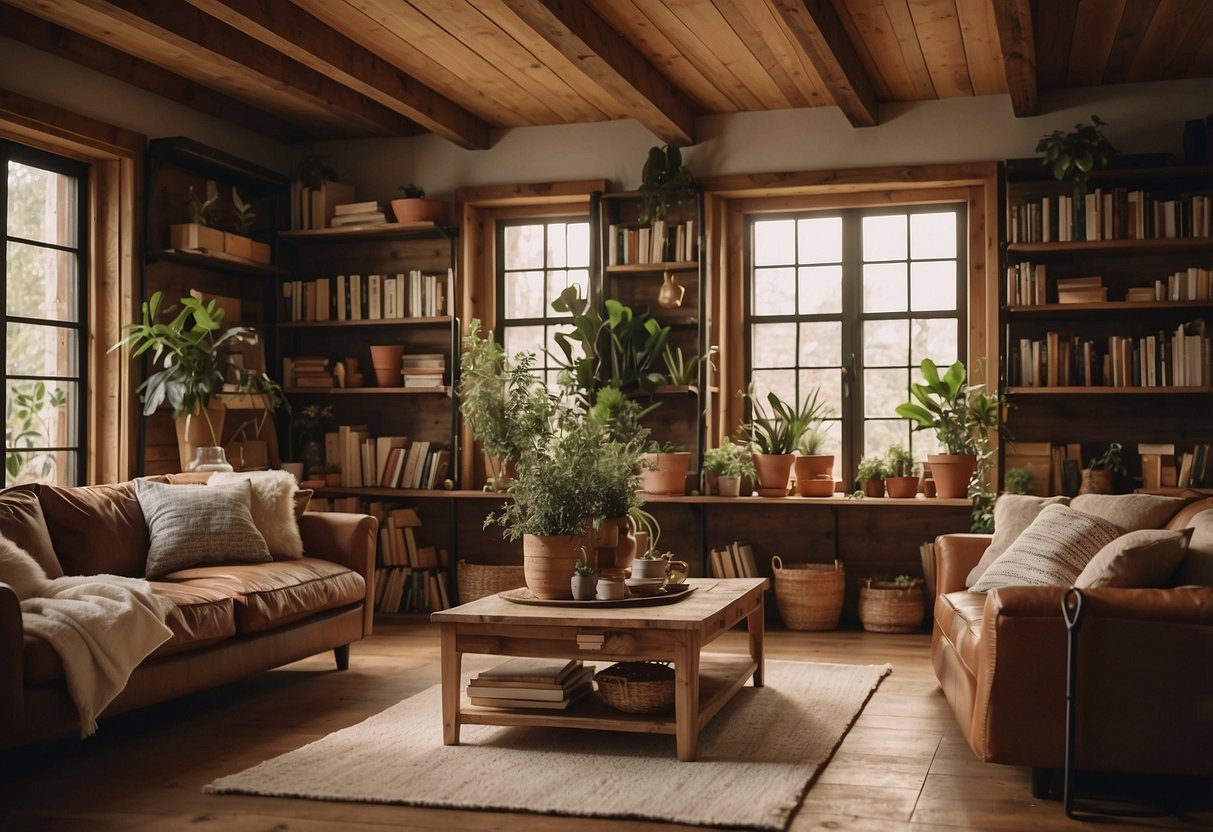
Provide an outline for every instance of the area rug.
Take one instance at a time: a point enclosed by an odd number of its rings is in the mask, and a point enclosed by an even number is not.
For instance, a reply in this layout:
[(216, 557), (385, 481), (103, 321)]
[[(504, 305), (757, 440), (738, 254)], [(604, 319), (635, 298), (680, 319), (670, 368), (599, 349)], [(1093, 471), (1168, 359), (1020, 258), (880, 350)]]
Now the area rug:
[(829, 759), (891, 667), (767, 661), (765, 688), (746, 687), (703, 729), (696, 762), (678, 763), (674, 736), (565, 729), (462, 725), (460, 746), (442, 745), (439, 686), (434, 686), (362, 722), (239, 773), (218, 779), (204, 788), (210, 792), (467, 809), (503, 810), (574, 816), (658, 820), (699, 825), (784, 830), (812, 780)]

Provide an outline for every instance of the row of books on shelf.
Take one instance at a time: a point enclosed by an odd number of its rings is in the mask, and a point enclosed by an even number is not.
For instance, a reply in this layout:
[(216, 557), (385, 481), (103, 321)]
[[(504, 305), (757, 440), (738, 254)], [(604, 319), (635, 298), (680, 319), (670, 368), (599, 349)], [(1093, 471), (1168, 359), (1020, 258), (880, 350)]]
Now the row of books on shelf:
[[(1081, 448), (1079, 443), (1009, 442), (1005, 448), (1003, 464), (1004, 473), (1014, 469), (1030, 468), (1032, 474), (1025, 492), (1036, 496), (1077, 495), (1081, 486), (1083, 463)], [(1177, 453), (1174, 443), (1139, 443), (1136, 448), (1140, 458), (1142, 488), (1146, 490), (1165, 488), (1200, 488), (1213, 484), (1213, 447), (1207, 443), (1197, 443), (1189, 450)]]
[[(1145, 286), (1132, 286), (1125, 289), (1124, 300), (1129, 302), (1180, 301), (1213, 299), (1213, 270), (1194, 266), (1174, 273)], [(1006, 297), (1008, 306), (1039, 306), (1049, 303), (1048, 271), (1045, 264), (1023, 261), (1009, 266), (1007, 270)], [(1101, 276), (1079, 276), (1055, 279), (1056, 302), (1062, 304), (1106, 302), (1109, 296)]]
[(290, 322), (392, 320), (396, 319), (443, 316), (447, 314), (449, 273), (426, 273), (415, 268), (407, 273), (362, 275), (356, 274), (317, 278), (309, 281), (291, 280), (283, 282), (283, 299)]
[(327, 463), (341, 465), (341, 487), (371, 487), (413, 489), (429, 489), (440, 488), (450, 472), (450, 450), (440, 443), (418, 439), (410, 441), (409, 437), (401, 435), (371, 436), (366, 425), (341, 425), (337, 431), (325, 433), (325, 458)]
[(529, 709), (562, 710), (567, 708), (592, 690), (594, 667), (585, 665), (579, 660), (524, 658), (511, 658), (496, 667), (479, 673), (468, 682), (467, 691), (471, 704), (480, 707), (503, 709)]
[(1163, 488), (1199, 488), (1213, 486), (1213, 446), (1209, 443), (1195, 443), (1191, 451), (1177, 452), (1174, 443), (1138, 444), (1140, 457), (1143, 489), (1152, 490)]
[(451, 608), (452, 604), (449, 591), (449, 571), (433, 569), (421, 569), (404, 566), (388, 566), (375, 569), (375, 612), (388, 614), (401, 613), (423, 613)]
[(356, 198), (354, 186), (348, 184), (331, 181), (323, 181), (319, 186), (309, 187), (297, 181), (292, 183), (289, 196), (291, 229), (296, 230), (316, 230), (328, 227), (331, 219), (336, 216), (337, 206), (353, 204)]
[(760, 573), (757, 566), (751, 543), (740, 541), (734, 541), (724, 548), (719, 550), (712, 548), (709, 554), (709, 570), (712, 577), (726, 578), (759, 577)]
[(1182, 324), (1173, 331), (1165, 331), (1143, 336), (1110, 336), (1102, 340), (1087, 339), (1058, 332), (1047, 332), (1042, 339), (1021, 338), (1009, 345), (1007, 374), (1009, 386), (1030, 387), (1207, 387), (1213, 384), (1211, 365), (1211, 342), (1204, 318)]
[(1209, 237), (1211, 232), (1210, 214), (1211, 196), (1202, 193), (1162, 194), (1141, 190), (1095, 188), (1080, 201), (1069, 195), (1049, 195), (1012, 204), (1008, 221), (1008, 233), (1011, 243), (1021, 243)]
[[(299, 355), (283, 357), (283, 387), (325, 389), (354, 385), (343, 362), (335, 362), (324, 356)], [(440, 388), (444, 386), (445, 372), (445, 356), (440, 353), (410, 353), (402, 356), (400, 369), (403, 386), (407, 388)]]
[(623, 224), (612, 224), (608, 227), (607, 256), (607, 265), (647, 264), (652, 263), (693, 261), (697, 259), (698, 241), (695, 221), (690, 219), (682, 222), (669, 222), (665, 220), (654, 220), (648, 227)]

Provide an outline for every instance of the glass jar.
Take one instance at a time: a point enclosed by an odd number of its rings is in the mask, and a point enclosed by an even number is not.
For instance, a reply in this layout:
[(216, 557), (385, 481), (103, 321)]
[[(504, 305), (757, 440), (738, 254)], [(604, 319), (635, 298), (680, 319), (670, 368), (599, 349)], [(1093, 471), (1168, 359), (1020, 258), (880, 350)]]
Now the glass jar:
[(186, 467), (186, 471), (216, 471), (231, 472), (235, 469), (227, 460), (224, 447), (219, 446), (200, 446), (195, 449), (195, 456)]

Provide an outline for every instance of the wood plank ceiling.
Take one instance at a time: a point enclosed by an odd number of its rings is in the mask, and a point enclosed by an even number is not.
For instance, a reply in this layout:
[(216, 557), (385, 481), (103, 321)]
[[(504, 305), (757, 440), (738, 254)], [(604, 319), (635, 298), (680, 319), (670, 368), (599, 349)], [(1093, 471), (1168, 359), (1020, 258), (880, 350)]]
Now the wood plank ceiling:
[(696, 115), (836, 105), (856, 128), (878, 123), (880, 103), (1009, 93), (1016, 115), (1036, 113), (1039, 90), (1213, 76), (1213, 4), (1207, 0), (0, 0), (0, 33), (244, 127), (287, 141), (435, 133), (465, 148), (487, 148), (492, 129), (635, 118), (664, 142), (694, 144)]

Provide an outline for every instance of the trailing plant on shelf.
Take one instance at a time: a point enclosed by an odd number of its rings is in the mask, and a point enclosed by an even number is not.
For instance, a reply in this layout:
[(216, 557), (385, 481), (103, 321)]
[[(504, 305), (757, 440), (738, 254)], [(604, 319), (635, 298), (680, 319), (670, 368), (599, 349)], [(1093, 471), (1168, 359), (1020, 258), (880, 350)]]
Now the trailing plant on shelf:
[(642, 199), (642, 207), (638, 222), (645, 224), (666, 218), (671, 208), (677, 208), (690, 201), (694, 196), (693, 180), (689, 169), (683, 164), (680, 149), (675, 145), (670, 144), (663, 147), (654, 146), (650, 149), (642, 170), (642, 181), (639, 189)]

